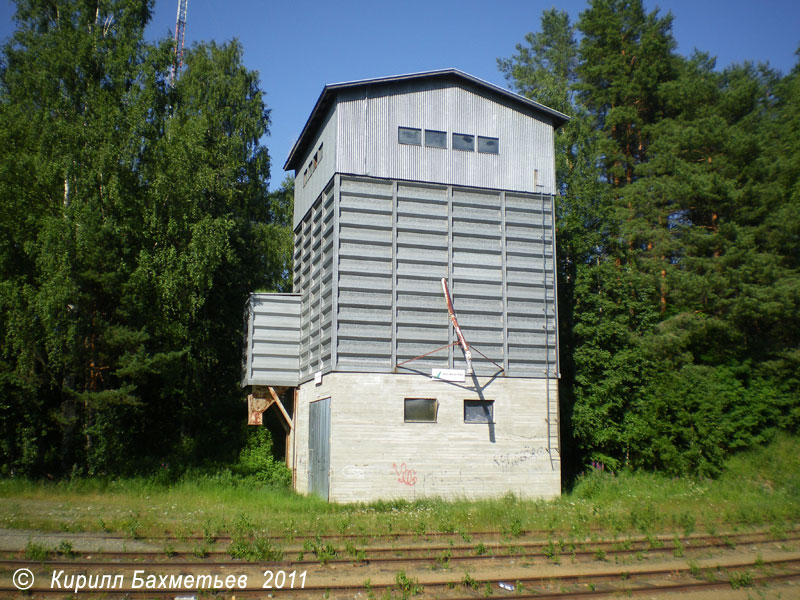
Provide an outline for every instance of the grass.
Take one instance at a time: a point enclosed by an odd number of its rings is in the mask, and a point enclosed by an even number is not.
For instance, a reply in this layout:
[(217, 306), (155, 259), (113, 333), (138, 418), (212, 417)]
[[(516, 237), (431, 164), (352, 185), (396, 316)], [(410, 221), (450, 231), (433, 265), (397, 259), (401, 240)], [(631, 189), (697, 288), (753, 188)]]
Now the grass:
[(579, 478), (571, 491), (554, 500), (524, 500), (511, 495), (489, 500), (444, 500), (393, 501), (347, 505), (328, 504), (314, 497), (304, 497), (283, 489), (224, 484), (211, 478), (199, 477), (166, 484), (143, 478), (119, 480), (80, 479), (60, 482), (39, 482), (17, 479), (0, 480), (0, 527), (54, 531), (113, 531), (131, 539), (166, 533), (176, 536), (201, 535), (209, 545), (222, 535), (243, 531), (293, 537), (347, 531), (378, 533), (403, 532), (425, 535), (428, 530), (456, 531), (466, 540), (476, 531), (496, 530), (513, 539), (530, 530), (551, 530), (560, 534), (580, 536), (597, 527), (616, 534), (709, 531), (737, 524), (769, 525), (776, 531), (785, 531), (788, 523), (800, 520), (800, 438), (781, 435), (771, 445), (734, 456), (719, 479), (674, 478), (659, 474), (591, 472)]

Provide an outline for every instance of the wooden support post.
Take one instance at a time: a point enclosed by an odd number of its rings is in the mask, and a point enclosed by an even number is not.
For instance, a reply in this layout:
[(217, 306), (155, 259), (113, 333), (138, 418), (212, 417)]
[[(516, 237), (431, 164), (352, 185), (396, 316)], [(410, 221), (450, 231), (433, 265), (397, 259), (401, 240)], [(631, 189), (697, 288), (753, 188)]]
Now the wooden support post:
[(283, 404), (274, 388), (270, 386), (268, 389), (272, 397), (270, 404), (276, 404), (283, 416), (285, 420), (282, 424), (287, 434), (289, 434), (293, 426), (292, 418), (288, 414)]

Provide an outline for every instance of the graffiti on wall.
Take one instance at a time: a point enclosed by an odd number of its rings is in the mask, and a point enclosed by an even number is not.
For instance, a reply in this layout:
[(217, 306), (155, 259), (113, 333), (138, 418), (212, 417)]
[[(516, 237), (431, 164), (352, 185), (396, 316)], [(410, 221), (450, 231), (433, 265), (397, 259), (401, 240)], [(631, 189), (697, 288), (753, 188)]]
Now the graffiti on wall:
[(416, 471), (407, 467), (406, 463), (403, 462), (399, 467), (396, 463), (393, 463), (393, 467), (397, 476), (397, 480), (398, 482), (408, 486), (414, 486), (417, 481), (417, 475)]
[[(520, 452), (498, 455), (493, 458), (494, 463), (503, 471), (510, 471), (515, 469), (524, 463), (530, 460), (540, 459), (549, 459), (551, 454), (551, 450), (545, 447), (525, 446)], [(552, 458), (558, 458), (558, 451), (554, 449)]]

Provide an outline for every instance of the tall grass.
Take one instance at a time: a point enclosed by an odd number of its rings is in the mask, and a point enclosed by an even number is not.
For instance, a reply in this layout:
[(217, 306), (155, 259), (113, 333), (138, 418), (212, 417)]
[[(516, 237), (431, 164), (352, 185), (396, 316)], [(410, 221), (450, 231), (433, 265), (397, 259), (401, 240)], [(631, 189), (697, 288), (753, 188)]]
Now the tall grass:
[(550, 501), (520, 499), (510, 495), (498, 499), (445, 501), (435, 498), (409, 502), (401, 500), (349, 505), (328, 504), (314, 497), (304, 497), (281, 488), (259, 485), (225, 475), (189, 474), (169, 484), (156, 477), (125, 479), (78, 479), (60, 482), (37, 482), (15, 479), (0, 480), (0, 527), (71, 531), (111, 531), (135, 537), (168, 532), (175, 534), (205, 534), (209, 538), (233, 531), (241, 522), (258, 531), (290, 537), (319, 533), (374, 533), (410, 532), (422, 535), (432, 532), (468, 533), (495, 529), (512, 539), (526, 530), (552, 530), (561, 535), (583, 536), (596, 527), (613, 532), (656, 533), (662, 531), (693, 532), (697, 530), (745, 524), (772, 524), (784, 528), (800, 519), (800, 438), (780, 435), (769, 445), (733, 457), (719, 479), (676, 478), (654, 473), (632, 472), (610, 473), (592, 468), (580, 477), (569, 493)]

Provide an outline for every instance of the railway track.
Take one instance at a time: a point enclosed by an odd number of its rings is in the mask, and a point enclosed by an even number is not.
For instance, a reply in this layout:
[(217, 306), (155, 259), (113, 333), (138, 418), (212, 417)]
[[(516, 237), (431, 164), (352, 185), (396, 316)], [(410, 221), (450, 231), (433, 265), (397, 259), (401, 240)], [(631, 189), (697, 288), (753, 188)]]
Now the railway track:
[[(571, 541), (525, 537), (512, 538), (495, 531), (476, 538), (434, 536), (414, 539), (378, 537), (359, 547), (352, 537), (316, 537), (279, 548), (272, 538), (255, 534), (227, 543), (218, 541), (200, 557), (184, 546), (190, 542), (185, 537), (136, 540), (136, 544), (166, 544), (163, 550), (69, 550), (70, 556), (51, 555), (25, 558), (23, 532), (15, 551), (0, 552), (0, 598), (19, 597), (16, 576), (21, 572), (37, 582), (26, 593), (28, 598), (76, 597), (137, 598), (266, 597), (309, 598), (440, 598), (454, 600), (487, 596), (523, 598), (566, 598), (650, 594), (662, 595), (737, 587), (782, 586), (791, 592), (783, 598), (800, 597), (800, 529), (792, 528), (780, 535), (765, 530), (709, 535), (673, 536), (665, 535)], [(243, 540), (266, 541), (272, 560), (232, 560), (232, 547)], [(74, 536), (82, 545), (108, 543), (109, 536)], [(55, 541), (70, 534), (53, 534), (48, 539)]]
[[(328, 557), (323, 559), (319, 555), (320, 547), (295, 545), (283, 548), (276, 546), (273, 551), (283, 554), (282, 564), (301, 566), (318, 564), (322, 559), (326, 564), (379, 563), (400, 563), (412, 561), (430, 561), (439, 563), (463, 561), (487, 560), (497, 558), (552, 559), (563, 556), (576, 560), (605, 560), (615, 556), (663, 553), (692, 553), (715, 548), (730, 548), (738, 545), (773, 541), (794, 542), (800, 540), (800, 530), (793, 530), (790, 534), (777, 539), (768, 531), (731, 533), (723, 535), (667, 536), (653, 536), (608, 540), (580, 541), (511, 539), (504, 542), (432, 544), (419, 542), (412, 545), (394, 545), (390, 546), (368, 545), (357, 547), (351, 544), (343, 547), (326, 542)], [(72, 552), (69, 558), (45, 560), (49, 566), (73, 566), (78, 560), (85, 564), (100, 564), (111, 561), (117, 565), (137, 565), (143, 561), (188, 567), (210, 564), (234, 566), (242, 560), (231, 560), (231, 545), (222, 549), (182, 550), (168, 549), (145, 551), (103, 551)], [(24, 565), (35, 561), (24, 560), (24, 549), (10, 552), (0, 552), (0, 565)]]
[[(647, 569), (617, 568), (598, 572), (509, 577), (460, 576), (429, 578), (423, 581), (398, 573), (393, 582), (372, 583), (368, 580), (358, 583), (344, 583), (306, 584), (307, 576), (301, 584), (297, 578), (291, 587), (266, 588), (262, 585), (224, 589), (205, 589), (198, 594), (182, 589), (143, 589), (139, 587), (119, 587), (109, 590), (78, 589), (79, 597), (132, 598), (163, 598), (234, 597), (340, 598), (402, 597), (439, 598), (450, 600), (470, 600), (491, 595), (501, 595), (520, 599), (535, 598), (596, 598), (618, 596), (646, 595), (653, 597), (697, 591), (723, 590), (792, 584), (800, 582), (800, 556), (782, 559), (730, 562), (723, 565), (655, 568)], [(59, 588), (33, 588), (27, 593), (30, 598), (66, 597), (73, 591)], [(2, 586), (0, 592), (1, 597), (12, 597), (20, 593), (13, 587)], [(800, 592), (796, 585), (788, 589), (792, 593)]]

